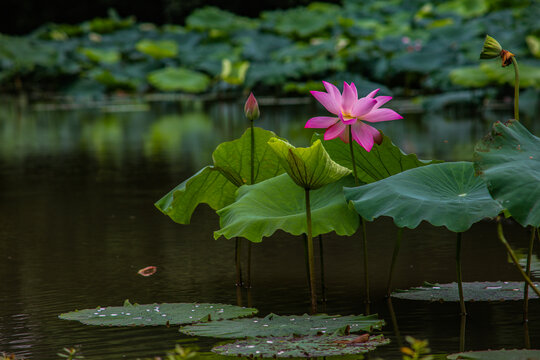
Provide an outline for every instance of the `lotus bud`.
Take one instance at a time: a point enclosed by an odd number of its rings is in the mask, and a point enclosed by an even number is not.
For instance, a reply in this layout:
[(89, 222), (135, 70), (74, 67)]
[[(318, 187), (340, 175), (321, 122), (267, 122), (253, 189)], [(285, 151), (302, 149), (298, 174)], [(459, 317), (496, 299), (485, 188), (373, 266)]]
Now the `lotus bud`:
[(250, 120), (251, 121), (258, 119), (260, 115), (258, 104), (256, 99), (253, 94), (251, 92), (245, 104), (244, 110), (246, 118)]
[(486, 34), (486, 38), (480, 55), (480, 59), (493, 59), (501, 56), (502, 63), (502, 67), (506, 67), (512, 63), (512, 57), (514, 57), (514, 54), (502, 48), (498, 41)]
[(482, 51), (480, 55), (480, 59), (493, 59), (498, 57), (503, 49), (499, 42), (492, 37), (488, 35), (486, 35), (486, 37), (485, 41), (483, 45)]

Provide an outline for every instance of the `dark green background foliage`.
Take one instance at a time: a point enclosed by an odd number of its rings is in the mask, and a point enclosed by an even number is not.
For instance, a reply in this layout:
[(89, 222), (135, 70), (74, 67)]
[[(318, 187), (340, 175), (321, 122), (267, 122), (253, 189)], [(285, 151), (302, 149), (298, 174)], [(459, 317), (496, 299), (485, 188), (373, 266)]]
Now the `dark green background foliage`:
[[(51, 91), (69, 94), (101, 94), (107, 92), (130, 92), (167, 91), (219, 93), (252, 89), (277, 95), (288, 93), (307, 94), (308, 90), (322, 89), (321, 79), (340, 85), (345, 81), (354, 81), (362, 95), (379, 86), (387, 93), (390, 87), (396, 96), (461, 91), (466, 88), (496, 86), (500, 94), (511, 93), (513, 71), (511, 67), (501, 69), (496, 59), (479, 63), (478, 56), (486, 33), (496, 37), (504, 47), (516, 54), (522, 67), (522, 87), (540, 89), (540, 3), (536, 1), (501, 1), (497, 0), (451, 1), (363, 1), (345, 0), (340, 4), (317, 2), (284, 10), (278, 8), (281, 3), (266, 12), (264, 2), (255, 10), (233, 2), (228, 5), (236, 14), (217, 7), (199, 7), (198, 0), (180, 4), (170, 0), (158, 3), (171, 18), (153, 15), (157, 10), (143, 12), (149, 17), (125, 17), (140, 10), (136, 3), (127, 10), (118, 5), (118, 11), (77, 24), (46, 24), (26, 36), (2, 36), (0, 43), (0, 91)], [(164, 68), (178, 75), (165, 82), (158, 76)], [(172, 18), (174, 13), (184, 14), (188, 8), (191, 13), (186, 17)], [(167, 22), (177, 25), (159, 25), (141, 22), (149, 20), (156, 23)], [(284, 6), (294, 4), (283, 0)], [(110, 4), (104, 0), (95, 4)], [(83, 13), (88, 16), (93, 12), (89, 10)]]

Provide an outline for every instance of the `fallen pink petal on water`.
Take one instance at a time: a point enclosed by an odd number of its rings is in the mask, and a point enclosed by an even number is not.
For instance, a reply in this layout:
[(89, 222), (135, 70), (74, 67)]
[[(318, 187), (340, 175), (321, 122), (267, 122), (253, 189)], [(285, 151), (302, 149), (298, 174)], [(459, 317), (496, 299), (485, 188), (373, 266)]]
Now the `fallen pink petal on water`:
[(155, 266), (149, 266), (139, 270), (137, 273), (142, 276), (146, 276), (144, 277), (150, 276), (156, 273), (157, 269), (157, 267)]

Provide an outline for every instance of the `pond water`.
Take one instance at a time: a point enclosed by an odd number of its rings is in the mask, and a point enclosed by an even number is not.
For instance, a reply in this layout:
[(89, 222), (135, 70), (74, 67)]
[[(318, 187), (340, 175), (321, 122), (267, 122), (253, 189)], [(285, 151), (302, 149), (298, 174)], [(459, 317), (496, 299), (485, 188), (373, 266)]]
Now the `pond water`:
[[(205, 302), (236, 303), (233, 241), (213, 240), (212, 231), (218, 228), (218, 217), (206, 206), (198, 207), (189, 226), (176, 224), (153, 207), (154, 202), (201, 167), (211, 163), (211, 153), (218, 143), (238, 137), (245, 127), (241, 102), (119, 100), (75, 106), (40, 104), (21, 106), (9, 100), (0, 103), (0, 350), (33, 359), (54, 359), (63, 346), (80, 346), (85, 359), (133, 359), (162, 355), (181, 340), (207, 351), (216, 340), (190, 338), (179, 333), (177, 327), (118, 328), (94, 327), (58, 319), (59, 313), (102, 305), (121, 305), (125, 299), (140, 303), (165, 302)], [(380, 126), (405, 152), (416, 152), (423, 158), (470, 160), (474, 143), (487, 133), (493, 121), (510, 118), (510, 106), (500, 110), (448, 109), (424, 114), (406, 102), (394, 101), (394, 106), (406, 119)], [(280, 232), (253, 246), (251, 303), (260, 313), (299, 314), (310, 310), (302, 239)], [(455, 234), (423, 223), (416, 231), (405, 230), (394, 282), (396, 288), (406, 288), (428, 282), (450, 282), (455, 280)], [(332, 314), (362, 314), (363, 274), (360, 234), (350, 237), (324, 236), (327, 297), (326, 312)], [(451, 353), (459, 350), (460, 317), (458, 303), (427, 303), (393, 300), (400, 334), (429, 340), (434, 353)], [(469, 303), (465, 349), (523, 348), (522, 302), (498, 303)], [(384, 294), (396, 230), (391, 221), (382, 218), (368, 225), (373, 311), (388, 322), (383, 331), (393, 342), (377, 350), (371, 358), (402, 359)], [(495, 223), (487, 221), (474, 225), (463, 237), (463, 276), (465, 281), (520, 279), (496, 237)], [(316, 103), (276, 103), (269, 99), (260, 99), (262, 117), (257, 125), (274, 131), (299, 146), (307, 145), (313, 131), (302, 127), (309, 117), (325, 113)], [(540, 346), (540, 303), (531, 301), (530, 330), (532, 346)], [(505, 228), (513, 248), (523, 250), (528, 245), (527, 232), (510, 222)], [(149, 277), (137, 276), (137, 270), (150, 265), (158, 266), (157, 274)]]

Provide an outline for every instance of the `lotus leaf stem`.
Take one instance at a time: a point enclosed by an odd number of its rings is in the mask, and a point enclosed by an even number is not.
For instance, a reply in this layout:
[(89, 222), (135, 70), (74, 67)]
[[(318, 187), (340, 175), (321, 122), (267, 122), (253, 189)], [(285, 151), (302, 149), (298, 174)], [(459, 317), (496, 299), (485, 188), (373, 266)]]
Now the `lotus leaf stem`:
[(398, 344), (398, 347), (401, 348), (403, 347), (403, 343), (399, 329), (397, 321), (397, 319), (393, 306), (391, 297), (387, 297), (387, 302), (390, 314), (393, 327)]
[(462, 314), (461, 316), (460, 327), (460, 339), (459, 352), (463, 352), (465, 351), (466, 325), (466, 314)]
[[(529, 278), (530, 278), (531, 272), (531, 264), (535, 235), (536, 232), (534, 227), (532, 227), (531, 230), (531, 235), (529, 245), (526, 268), (526, 273)], [(526, 282), (524, 285), (524, 304), (523, 321), (526, 322), (528, 321), (528, 314), (529, 286)]]
[(387, 290), (386, 291), (387, 297), (390, 297), (391, 293), (391, 287), (393, 275), (396, 263), (400, 248), (402, 238), (403, 228), (398, 228), (398, 230), (394, 248), (390, 269), (387, 286)]
[(235, 239), (235, 257), (236, 277), (236, 286), (238, 287), (242, 286), (243, 283), (242, 278), (241, 255), (241, 244), (242, 246), (241, 239), (237, 237)]
[(522, 270), (518, 260), (510, 245), (508, 243), (504, 236), (502, 225), (499, 221), (497, 230), (498, 232), (498, 236), (500, 240), (506, 248), (507, 251), (515, 265), (518, 270), (521, 274), (526, 283), (531, 287), (536, 294), (540, 297), (540, 291), (532, 282), (525, 272)]
[(311, 311), (313, 314), (317, 313), (317, 305), (316, 292), (314, 272), (314, 250), (312, 234), (312, 224), (310, 202), (310, 190), (306, 188), (305, 191), (306, 213), (307, 231), (307, 242), (309, 265), (310, 290), (311, 296)]
[(526, 349), (530, 349), (531, 347), (530, 337), (529, 333), (528, 322), (524, 322), (523, 324), (524, 328), (524, 333), (525, 347)]
[(456, 266), (457, 278), (459, 294), (461, 313), (462, 317), (463, 316), (467, 315), (464, 299), (462, 282), (461, 265), (461, 251), (462, 233), (458, 231), (457, 235), (456, 258)]
[(249, 289), (250, 287), (251, 289), (251, 265), (252, 251), (251, 253), (252, 247), (252, 242), (250, 241), (248, 241), (248, 245), (247, 264), (247, 278), (245, 283), (245, 287)]
[(310, 272), (309, 261), (308, 242), (308, 238), (306, 233), (303, 234), (304, 246), (304, 251), (305, 265), (307, 278), (308, 286), (310, 292), (311, 294), (311, 285)]
[(322, 301), (326, 303), (326, 293), (325, 276), (324, 261), (323, 240), (322, 235), (318, 235), (319, 245), (320, 261), (321, 281), (321, 293)]
[(511, 57), (512, 62), (515, 72), (514, 96), (514, 118), (519, 121), (519, 85), (520, 81), (519, 76), (519, 69), (515, 55)]

